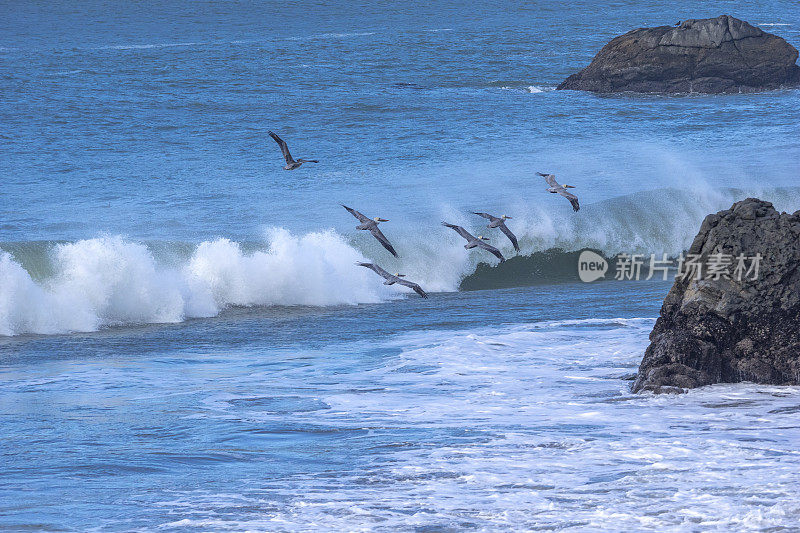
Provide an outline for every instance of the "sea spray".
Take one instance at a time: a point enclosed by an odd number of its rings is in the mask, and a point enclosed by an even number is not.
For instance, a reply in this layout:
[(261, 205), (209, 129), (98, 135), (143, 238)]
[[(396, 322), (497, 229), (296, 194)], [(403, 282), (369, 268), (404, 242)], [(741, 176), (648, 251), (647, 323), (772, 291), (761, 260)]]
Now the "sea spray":
[[(464, 251), (462, 238), (438, 227), (422, 232), (419, 226), (396, 225), (388, 235), (401, 257), (391, 258), (370, 235), (355, 231), (346, 237), (330, 229), (297, 235), (282, 228), (268, 228), (263, 243), (247, 245), (223, 238), (198, 243), (144, 243), (113, 235), (71, 242), (0, 243), (0, 299), (0, 336), (33, 333), (47, 334), (94, 330), (114, 325), (179, 322), (187, 318), (215, 316), (230, 306), (324, 306), (382, 302), (411, 292), (406, 288), (385, 286), (380, 278), (354, 264), (358, 261), (376, 262), (391, 272), (402, 272), (430, 293), (569, 281), (575, 277), (574, 251), (590, 247), (612, 258), (616, 253), (677, 254), (686, 249), (705, 215), (730, 205), (732, 199), (744, 198), (750, 191), (701, 189), (697, 190), (662, 189), (623, 196), (585, 206), (575, 215), (564, 202), (564, 210), (544, 208), (540, 203), (563, 201), (542, 192), (542, 201), (535, 204), (504, 206), (513, 217), (508, 226), (518, 236), (521, 250), (517, 255), (504, 235), (485, 227), (484, 220), (444, 204), (435, 217), (463, 225), (476, 235), (486, 235), (510, 260), (498, 268), (496, 259), (481, 250)], [(782, 195), (778, 189), (765, 197), (774, 197), (779, 208)]]
[(365, 257), (332, 232), (312, 233), (297, 237), (280, 228), (271, 232), (268, 248), (245, 254), (239, 244), (223, 239), (200, 243), (186, 264), (178, 268), (161, 265), (147, 246), (115, 236), (83, 240), (74, 243), (56, 244), (49, 253), (55, 275), (40, 281), (35, 279), (7, 252), (0, 252), (0, 335), (10, 335), (29, 333), (47, 334), (94, 330), (111, 325), (178, 322), (190, 317), (210, 317), (229, 306), (310, 305), (320, 306), (343, 304), (372, 303), (392, 298), (403, 290), (383, 286), (379, 280), (354, 264)]
[(391, 291), (379, 290), (369, 274), (356, 267), (355, 262), (365, 260), (363, 255), (331, 231), (294, 236), (285, 229), (276, 228), (268, 231), (269, 248), (265, 251), (257, 251), (250, 254), (243, 253), (239, 244), (226, 239), (201, 243), (184, 270), (184, 277), (206, 290), (217, 309), (232, 305), (244, 306), (261, 305), (314, 305), (318, 306), (377, 302), (388, 297)]

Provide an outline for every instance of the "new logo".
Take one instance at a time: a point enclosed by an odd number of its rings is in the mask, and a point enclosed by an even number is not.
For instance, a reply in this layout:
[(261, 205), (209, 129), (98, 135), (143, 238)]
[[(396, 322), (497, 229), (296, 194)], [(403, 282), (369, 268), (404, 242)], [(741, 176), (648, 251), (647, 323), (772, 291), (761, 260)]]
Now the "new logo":
[(580, 279), (584, 282), (591, 282), (603, 278), (608, 269), (608, 262), (600, 255), (590, 250), (584, 250), (580, 255), (578, 261), (578, 272)]

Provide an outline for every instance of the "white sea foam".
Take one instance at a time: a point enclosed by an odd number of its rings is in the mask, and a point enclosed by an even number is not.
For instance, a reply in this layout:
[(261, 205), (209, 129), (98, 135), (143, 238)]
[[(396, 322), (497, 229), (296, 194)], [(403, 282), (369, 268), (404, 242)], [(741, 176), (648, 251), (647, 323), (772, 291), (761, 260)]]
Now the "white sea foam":
[(525, 88), (528, 93), (535, 94), (542, 93), (547, 91), (552, 90), (552, 88), (532, 85)]
[(326, 39), (331, 38), (346, 38), (351, 37), (368, 36), (373, 35), (377, 32), (351, 32), (349, 33), (327, 33), (316, 35), (313, 37)]
[(260, 305), (328, 305), (376, 302), (390, 298), (408, 289), (382, 286), (381, 279), (366, 269), (357, 267), (354, 263), (365, 258), (337, 234), (326, 232), (295, 236), (284, 230), (270, 231), (268, 247), (263, 251), (244, 253), (239, 244), (223, 239), (199, 244), (187, 263), (178, 267), (169, 267), (159, 263), (146, 246), (117, 237), (106, 237), (56, 245), (50, 255), (51, 268), (56, 273), (44, 280), (36, 280), (8, 253), (0, 252), (0, 335), (31, 333), (49, 334), (76, 331), (92, 331), (104, 326), (126, 324), (178, 322), (188, 317), (210, 317), (229, 306)]
[(532, 85), (521, 88), (517, 86), (503, 86), (499, 88), (506, 90), (510, 90), (520, 92), (525, 92), (531, 94), (536, 94), (543, 93), (555, 90), (555, 87), (539, 86)]
[(181, 42), (179, 43), (165, 43), (143, 44), (132, 44), (110, 45), (99, 47), (100, 50), (138, 50), (151, 49), (175, 47), (186, 47), (204, 44), (199, 42)]
[(282, 228), (270, 231), (269, 250), (244, 254), (238, 244), (225, 239), (202, 243), (195, 252), (184, 273), (185, 278), (200, 286), (213, 301), (217, 309), (230, 305), (328, 305), (376, 302), (387, 297), (391, 293), (377, 290), (379, 278), (369, 271), (356, 266), (354, 262), (365, 260), (362, 255), (334, 232), (312, 233), (297, 238)]
[[(118, 237), (102, 237), (46, 247), (40, 245), (36, 255), (41, 265), (28, 271), (11, 254), (0, 251), (0, 335), (92, 331), (105, 326), (150, 323), (175, 323), (191, 317), (210, 317), (231, 306), (313, 305), (322, 306), (380, 302), (410, 293), (410, 288), (382, 285), (382, 278), (354, 263), (371, 258), (389, 271), (404, 273), (429, 292), (456, 291), (463, 278), (475, 272), (480, 261), (497, 266), (498, 260), (483, 250), (465, 251), (462, 237), (432, 221), (431, 231), (422, 239), (416, 231), (403, 233), (402, 226), (393, 226), (388, 235), (401, 256), (393, 259), (367, 232), (355, 232), (348, 240), (331, 230), (295, 236), (282, 228), (269, 229), (261, 249), (246, 252), (239, 243), (223, 238), (198, 244), (183, 262), (155, 254), (147, 245)], [(688, 247), (704, 215), (729, 206), (743, 194), (699, 188), (693, 191), (663, 190), (641, 193), (584, 206), (579, 217), (567, 208), (548, 210), (540, 206), (504, 205), (502, 212), (514, 213), (509, 225), (519, 239), (521, 257), (556, 248), (565, 250), (598, 249), (609, 253), (665, 253), (676, 255)], [(508, 239), (485, 226), (485, 220), (445, 204), (436, 218), (464, 226), (475, 235), (487, 235), (507, 258), (516, 255)], [(52, 273), (43, 278), (30, 275), (38, 270)], [(675, 172), (686, 180), (685, 168)], [(540, 265), (531, 263), (527, 268), (535, 271)]]
[(413, 331), (387, 339), (380, 363), (346, 373), (337, 372), (344, 354), (359, 353), (364, 347), (326, 347), (330, 355), (314, 359), (315, 374), (336, 375), (337, 386), (307, 390), (307, 373), (281, 375), (286, 392), (269, 392), (272, 399), (321, 401), (328, 409), (268, 410), (251, 399), (262, 394), (256, 383), (215, 395), (198, 416), (212, 420), (243, 420), (262, 428), (276, 424), (365, 433), (351, 441), (362, 462), (331, 477), (330, 472), (294, 471), (282, 476), (279, 484), (254, 478), (238, 491), (211, 488), (170, 493), (155, 505), (168, 510), (163, 529), (264, 530), (298, 531), (313, 527), (321, 531), (443, 529), (465, 524), (477, 531), (514, 530), (702, 530), (783, 529), (796, 523), (798, 468), (795, 419), (800, 388), (749, 385), (717, 385), (674, 396), (629, 393), (629, 383), (619, 378), (636, 370), (654, 318), (610, 318), (548, 322), (464, 330)]

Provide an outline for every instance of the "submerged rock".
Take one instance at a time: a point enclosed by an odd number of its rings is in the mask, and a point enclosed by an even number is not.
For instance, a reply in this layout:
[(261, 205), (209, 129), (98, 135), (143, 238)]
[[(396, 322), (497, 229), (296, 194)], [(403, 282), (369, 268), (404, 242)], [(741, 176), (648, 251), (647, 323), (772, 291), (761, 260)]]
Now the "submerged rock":
[(602, 48), (588, 67), (568, 77), (558, 88), (599, 92), (683, 93), (706, 93), (751, 92), (800, 85), (800, 68), (796, 63), (799, 52), (782, 38), (762, 31), (746, 22), (727, 15), (715, 18), (686, 20), (679, 25), (637, 29), (615, 38)]
[[(749, 381), (766, 384), (800, 384), (800, 211), (793, 214), (778, 213), (770, 203), (752, 198), (734, 204), (731, 209), (707, 216), (686, 256), (706, 267), (699, 280), (694, 270), (691, 276), (678, 278), (665, 299), (658, 319), (650, 336), (651, 341), (639, 368), (633, 391), (673, 392), (677, 388), (691, 388), (710, 384)], [(710, 271), (708, 265), (727, 263), (727, 276), (721, 267)]]

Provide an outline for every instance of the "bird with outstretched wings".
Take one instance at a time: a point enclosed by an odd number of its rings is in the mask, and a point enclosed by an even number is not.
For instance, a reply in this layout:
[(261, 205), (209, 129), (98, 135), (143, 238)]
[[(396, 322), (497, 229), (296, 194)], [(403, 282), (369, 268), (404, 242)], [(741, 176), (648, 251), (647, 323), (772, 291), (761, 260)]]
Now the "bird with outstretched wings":
[(384, 284), (388, 285), (399, 284), (410, 288), (422, 297), (427, 299), (428, 295), (424, 291), (419, 284), (403, 279), (404, 274), (391, 274), (377, 264), (362, 262), (356, 263), (360, 266), (368, 268), (372, 270), (386, 280)]
[(378, 227), (379, 222), (388, 222), (388, 220), (378, 217), (371, 219), (367, 217), (360, 212), (345, 205), (341, 204), (345, 209), (362, 223), (355, 228), (359, 230), (366, 230), (370, 232), (380, 244), (394, 256), (398, 257), (397, 253), (392, 245)]
[(468, 242), (464, 247), (467, 249), (478, 247), (483, 249), (495, 255), (502, 262), (506, 261), (501, 252), (495, 247), (485, 242), (488, 239), (482, 236), (478, 238), (472, 235), (462, 227), (444, 222), (441, 224), (454, 230)]

